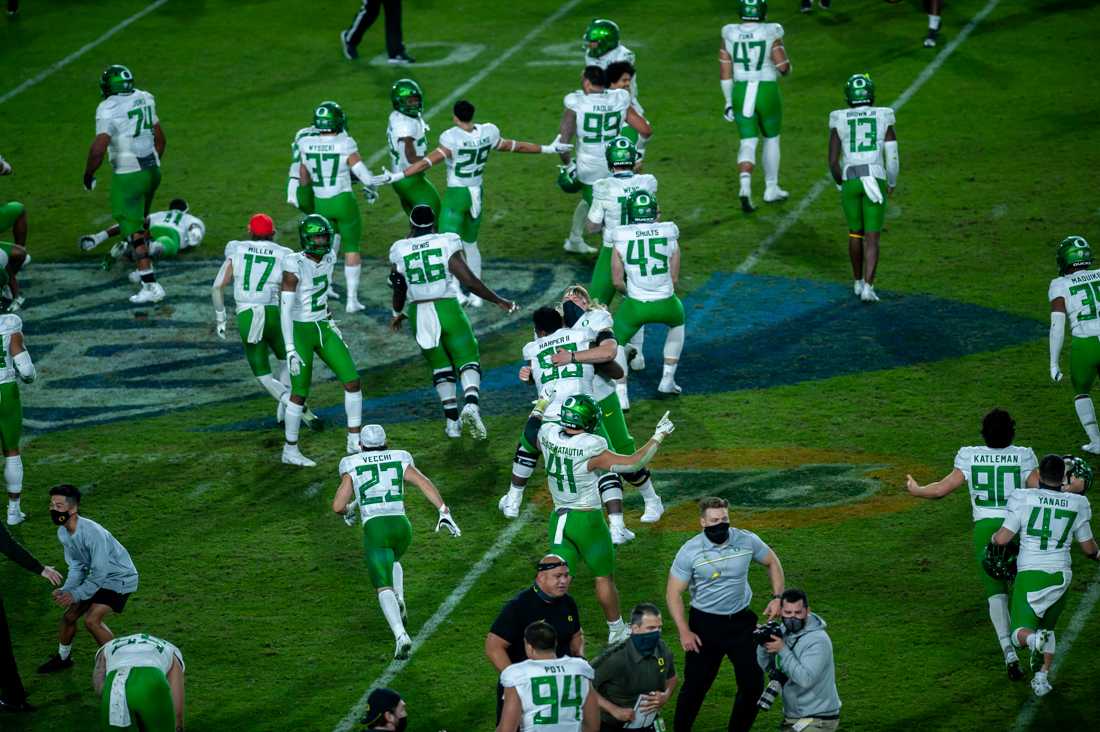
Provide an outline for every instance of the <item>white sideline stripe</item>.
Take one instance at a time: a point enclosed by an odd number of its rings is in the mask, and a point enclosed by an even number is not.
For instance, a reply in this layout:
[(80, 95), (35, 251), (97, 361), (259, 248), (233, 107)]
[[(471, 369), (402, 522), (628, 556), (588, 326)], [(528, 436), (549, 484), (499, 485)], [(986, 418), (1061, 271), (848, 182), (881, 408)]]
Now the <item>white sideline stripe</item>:
[[(423, 116), (427, 118), (432, 118), (442, 111), (450, 109), (451, 105), (482, 80), (517, 53), (550, 25), (566, 14), (579, 4), (582, 0), (568, 0), (554, 12), (533, 28), (515, 44), (450, 93), (450, 94), (428, 110)], [(387, 145), (374, 152), (366, 161), (368, 167), (375, 164), (389, 153), (389, 149)]]
[[(1048, 678), (1053, 679), (1069, 652), (1071, 646), (1083, 628), (1085, 622), (1100, 599), (1100, 569), (1094, 575), (1089, 588), (1070, 621), (1063, 635), (1056, 638), (1057, 644), (1057, 654), (1054, 658)], [(1029, 729), (1039, 709), (1040, 702), (1038, 697), (1031, 696), (1022, 706), (1013, 729), (1014, 732), (1024, 732)]]
[(98, 46), (128, 26), (165, 4), (169, 0), (155, 0), (155, 1), (87, 44), (63, 59), (55, 63), (38, 74), (25, 81), (0, 97), (0, 105), (29, 88), (36, 85), (92, 49)]
[[(997, 6), (1001, 0), (990, 0), (936, 56), (890, 106), (897, 111), (908, 102), (935, 74), (945, 62), (971, 34), (980, 22), (986, 18)], [(792, 211), (781, 220), (775, 231), (762, 241), (760, 245), (737, 267), (737, 273), (747, 273), (755, 266), (801, 217), (805, 212), (828, 187), (835, 184), (830, 174), (816, 183)]]
[(392, 661), (378, 678), (371, 683), (358, 701), (335, 728), (333, 732), (347, 732), (355, 727), (366, 710), (367, 701), (370, 691), (376, 688), (388, 685), (405, 667), (411, 658), (432, 635), (454, 610), (482, 575), (487, 572), (498, 557), (511, 543), (515, 537), (534, 515), (534, 506), (529, 502), (522, 514), (501, 532), (494, 543), (478, 562), (473, 566), (460, 583), (443, 602), (432, 616), (419, 630), (413, 640), (409, 659)]

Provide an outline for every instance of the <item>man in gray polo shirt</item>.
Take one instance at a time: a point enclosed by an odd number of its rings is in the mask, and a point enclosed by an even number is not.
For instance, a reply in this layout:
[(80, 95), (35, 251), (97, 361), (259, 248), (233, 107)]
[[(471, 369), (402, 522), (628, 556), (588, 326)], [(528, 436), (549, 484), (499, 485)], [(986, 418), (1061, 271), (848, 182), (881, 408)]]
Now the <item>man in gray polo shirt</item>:
[[(686, 542), (676, 555), (667, 583), (666, 603), (679, 632), (680, 642), (685, 652), (684, 683), (677, 700), (673, 732), (690, 732), (707, 693), (717, 675), (723, 659), (728, 656), (734, 665), (737, 690), (728, 725), (729, 732), (750, 730), (758, 710), (757, 701), (764, 688), (763, 674), (756, 662), (755, 645), (752, 635), (757, 623), (757, 616), (750, 608), (752, 592), (747, 579), (750, 563), (755, 562), (767, 568), (772, 589), (772, 598), (764, 612), (771, 619), (779, 614), (780, 598), (784, 590), (784, 573), (777, 555), (754, 533), (730, 527), (727, 500), (710, 496), (699, 501), (701, 533)], [(686, 617), (682, 596), (685, 590), (691, 591), (691, 614)]]
[(66, 609), (59, 626), (59, 650), (37, 669), (39, 673), (52, 673), (72, 667), (71, 646), (76, 633), (76, 621), (83, 615), (85, 626), (101, 647), (115, 637), (104, 623), (107, 614), (122, 612), (129, 596), (138, 588), (138, 573), (127, 550), (104, 528), (90, 519), (79, 515), (81, 493), (75, 486), (64, 484), (50, 488), (51, 518), (58, 527), (58, 538), (63, 547), (69, 573), (65, 584), (53, 593), (55, 603)]

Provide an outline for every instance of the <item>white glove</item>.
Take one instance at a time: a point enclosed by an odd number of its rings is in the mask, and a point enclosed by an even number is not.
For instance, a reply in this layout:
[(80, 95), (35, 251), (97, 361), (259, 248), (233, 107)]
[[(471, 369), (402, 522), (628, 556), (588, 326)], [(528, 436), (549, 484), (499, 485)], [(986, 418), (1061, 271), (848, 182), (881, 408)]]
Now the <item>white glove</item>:
[(557, 154), (572, 151), (574, 146), (571, 144), (561, 142), (560, 134), (548, 145), (544, 145), (540, 147), (541, 154)]
[(1063, 375), (1059, 368), (1058, 364), (1051, 364), (1050, 369), (1050, 374), (1051, 380), (1055, 383), (1061, 382)]
[(675, 428), (674, 424), (669, 418), (669, 412), (666, 411), (656, 426), (653, 439), (660, 443), (668, 434), (673, 432)]
[(287, 350), (286, 359), (288, 369), (291, 375), (296, 376), (300, 374), (303, 363), (303, 361), (294, 349)]
[(363, 188), (363, 194), (368, 204), (373, 206), (378, 200), (379, 196), (376, 187), (372, 185), (365, 185)]
[(394, 173), (387, 171), (379, 175), (373, 176), (367, 181), (368, 185), (372, 187), (377, 187), (390, 184), (405, 178), (404, 173), (401, 171)]
[(215, 311), (216, 329), (216, 334), (219, 339), (226, 340), (226, 332), (227, 322), (226, 313), (223, 309), (219, 311)]
[(732, 105), (725, 107), (723, 115), (724, 119), (728, 122), (734, 122), (736, 118), (735, 119), (734, 109)]
[(343, 514), (343, 519), (346, 525), (350, 527), (354, 527), (357, 521), (356, 515), (358, 510), (358, 503), (352, 502), (347, 505)]
[(439, 510), (439, 518), (435, 530), (438, 533), (441, 527), (447, 529), (453, 537), (461, 537), (461, 531), (455, 522), (447, 507), (444, 505)]

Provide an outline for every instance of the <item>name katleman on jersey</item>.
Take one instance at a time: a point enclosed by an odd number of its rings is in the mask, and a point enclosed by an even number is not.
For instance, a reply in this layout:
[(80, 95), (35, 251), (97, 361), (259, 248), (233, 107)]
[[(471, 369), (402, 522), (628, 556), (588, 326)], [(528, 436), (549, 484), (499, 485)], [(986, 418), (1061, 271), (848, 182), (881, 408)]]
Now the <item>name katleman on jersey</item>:
[(1041, 505), (1046, 506), (1065, 508), (1070, 508), (1070, 503), (1067, 498), (1055, 498), (1046, 496), (1039, 494), (1038, 498)]
[(1012, 454), (998, 454), (992, 455), (979, 453), (972, 456), (972, 462), (977, 463), (1020, 463), (1020, 456)]

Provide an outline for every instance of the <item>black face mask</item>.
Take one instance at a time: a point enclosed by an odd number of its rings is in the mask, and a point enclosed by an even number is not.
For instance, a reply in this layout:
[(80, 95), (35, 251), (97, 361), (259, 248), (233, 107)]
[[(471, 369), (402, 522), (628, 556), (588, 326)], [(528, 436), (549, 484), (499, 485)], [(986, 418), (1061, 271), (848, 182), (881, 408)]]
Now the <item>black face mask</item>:
[(704, 532), (708, 540), (715, 544), (719, 545), (723, 544), (728, 540), (730, 531), (730, 524), (726, 522), (716, 524), (704, 527)]
[(566, 300), (562, 305), (563, 319), (566, 326), (571, 327), (584, 315), (586, 311), (578, 305), (570, 300)]
[(635, 633), (630, 636), (630, 639), (637, 651), (644, 656), (652, 654), (655, 649), (660, 638), (660, 631), (654, 631), (646, 633)]
[(56, 525), (61, 526), (67, 522), (71, 516), (71, 512), (64, 512), (51, 509), (50, 514), (53, 521)]
[(781, 619), (786, 631), (789, 633), (798, 633), (805, 627), (806, 621), (805, 619), (793, 617), (786, 617)]
[(552, 596), (546, 593), (536, 584), (533, 587), (533, 588), (539, 598), (543, 601), (549, 604), (556, 603), (560, 599)]

